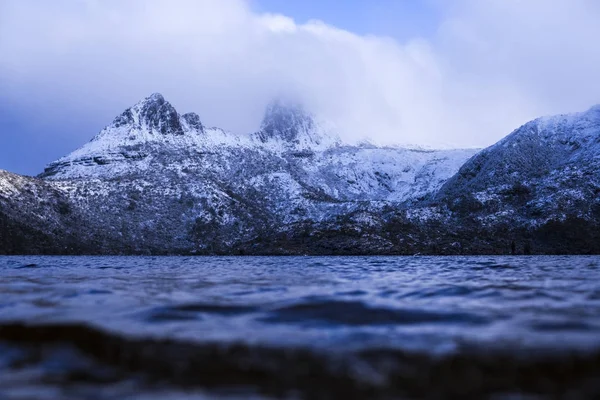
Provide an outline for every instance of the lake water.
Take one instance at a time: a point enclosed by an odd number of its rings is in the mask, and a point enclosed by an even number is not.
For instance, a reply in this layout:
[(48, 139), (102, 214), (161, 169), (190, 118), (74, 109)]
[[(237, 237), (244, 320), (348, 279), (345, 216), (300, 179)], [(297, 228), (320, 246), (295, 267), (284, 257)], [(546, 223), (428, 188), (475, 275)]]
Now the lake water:
[(527, 396), (599, 397), (600, 391), (600, 257), (91, 257), (0, 257), (0, 399), (54, 399), (87, 398), (107, 399), (202, 398), (381, 398), (463, 397), (520, 398)]

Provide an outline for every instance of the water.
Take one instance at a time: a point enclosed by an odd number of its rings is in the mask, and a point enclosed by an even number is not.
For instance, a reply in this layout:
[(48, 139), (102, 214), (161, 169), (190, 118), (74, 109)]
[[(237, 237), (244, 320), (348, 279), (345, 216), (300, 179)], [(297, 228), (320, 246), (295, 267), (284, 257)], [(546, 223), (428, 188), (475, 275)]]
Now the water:
[(567, 396), (584, 397), (600, 394), (596, 377), (600, 375), (600, 257), (68, 257), (1, 257), (0, 262), (0, 399), (129, 398), (329, 398), (464, 397)]

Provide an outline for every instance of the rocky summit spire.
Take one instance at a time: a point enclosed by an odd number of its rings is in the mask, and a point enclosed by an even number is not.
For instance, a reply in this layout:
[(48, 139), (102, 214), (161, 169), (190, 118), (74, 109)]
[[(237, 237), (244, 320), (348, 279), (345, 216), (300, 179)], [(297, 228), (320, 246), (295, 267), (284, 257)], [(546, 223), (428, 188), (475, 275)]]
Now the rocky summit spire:
[(204, 132), (204, 127), (202, 123), (201, 122), (199, 115), (193, 112), (190, 112), (185, 114), (181, 116), (190, 129), (202, 133)]
[(307, 113), (301, 105), (297, 103), (283, 101), (282, 99), (278, 99), (268, 104), (258, 135), (261, 141), (265, 142), (271, 139), (277, 139), (291, 143), (297, 143), (301, 136), (308, 134), (315, 129), (315, 123), (311, 115)]
[(127, 110), (113, 121), (113, 125), (117, 128), (126, 125), (135, 126), (139, 128), (146, 129), (150, 132), (165, 135), (183, 135), (184, 133), (180, 119), (178, 114), (174, 107), (168, 102), (164, 98), (160, 93), (154, 93)]

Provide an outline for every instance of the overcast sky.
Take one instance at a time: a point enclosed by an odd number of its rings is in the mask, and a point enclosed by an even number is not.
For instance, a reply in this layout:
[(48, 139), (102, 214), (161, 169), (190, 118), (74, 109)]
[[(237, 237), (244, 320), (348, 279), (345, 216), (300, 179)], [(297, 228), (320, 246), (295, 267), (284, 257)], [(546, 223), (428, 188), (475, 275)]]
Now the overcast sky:
[(380, 144), (405, 144), (435, 147), (481, 147), (491, 145), (521, 124), (537, 116), (584, 110), (600, 101), (600, 22), (600, 0), (135, 0), (0, 0), (0, 168), (24, 174), (37, 174), (49, 162), (81, 146), (131, 104), (154, 92), (160, 92), (181, 112), (197, 111), (204, 123), (240, 133), (257, 130), (266, 102), (278, 95), (293, 96), (304, 103), (308, 109), (335, 124), (341, 137), (350, 142), (367, 138)]

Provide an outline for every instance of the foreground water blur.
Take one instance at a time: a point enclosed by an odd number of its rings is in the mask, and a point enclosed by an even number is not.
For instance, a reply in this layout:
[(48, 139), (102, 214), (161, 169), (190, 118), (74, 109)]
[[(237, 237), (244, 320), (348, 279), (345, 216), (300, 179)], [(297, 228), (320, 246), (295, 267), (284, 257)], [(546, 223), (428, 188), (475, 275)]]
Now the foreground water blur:
[(600, 395), (600, 301), (600, 257), (31, 257), (1, 257), (0, 262), (0, 398), (19, 399), (110, 398), (311, 398), (482, 397), (546, 396), (583, 397)]

